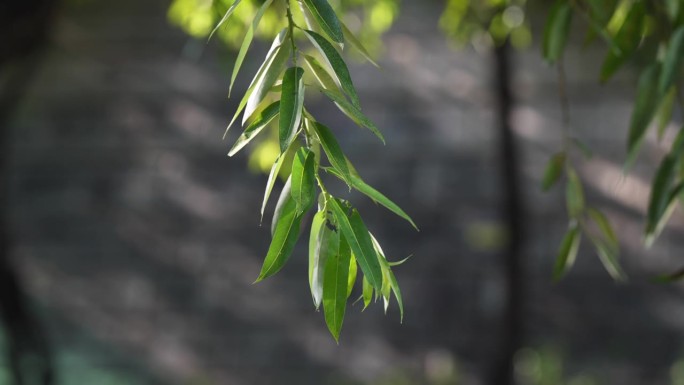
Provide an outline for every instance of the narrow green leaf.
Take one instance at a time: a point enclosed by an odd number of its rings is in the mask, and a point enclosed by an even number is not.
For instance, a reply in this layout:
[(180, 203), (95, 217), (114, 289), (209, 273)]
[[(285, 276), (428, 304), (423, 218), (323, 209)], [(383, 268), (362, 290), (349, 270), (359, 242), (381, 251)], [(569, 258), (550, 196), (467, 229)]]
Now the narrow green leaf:
[(681, 6), (681, 0), (666, 0), (665, 2), (666, 8), (668, 15), (672, 21), (676, 20), (679, 14)]
[(348, 102), (343, 95), (338, 92), (325, 89), (320, 89), (327, 97), (333, 101), (340, 110), (358, 125), (367, 128), (372, 132), (385, 144), (385, 140), (382, 134), (372, 121), (363, 114), (360, 109)]
[(356, 37), (348, 28), (342, 21), (341, 25), (345, 40), (355, 49), (366, 59), (373, 65), (379, 69), (379, 65), (373, 60), (371, 56), (367, 50), (363, 45)]
[(285, 206), (290, 199), (292, 194), (291, 193), (292, 178), (289, 176), (282, 189), (277, 202), (272, 220), (271, 227), (271, 232), (273, 236), (278, 222)]
[(555, 63), (562, 55), (565, 48), (570, 29), (572, 18), (572, 8), (569, 1), (565, 0), (557, 0), (551, 10), (547, 20), (543, 35), (543, 56), (551, 64)]
[[(374, 202), (378, 203), (394, 213), (407, 221), (418, 231), (418, 228), (411, 218), (397, 205), (384, 195), (366, 183), (357, 175), (350, 173), (351, 182), (351, 186), (358, 191), (371, 198)], [(345, 179), (339, 171), (333, 168), (325, 168), (326, 171), (345, 181)]]
[(386, 256), (382, 248), (376, 238), (371, 233), (371, 237), (383, 272), (383, 285), (382, 292), (386, 313), (389, 303), (390, 291), (394, 293), (396, 299), (400, 310), (400, 322), (403, 323), (404, 311), (402, 295), (396, 278), (391, 269), (391, 265), (387, 260)]
[(325, 261), (321, 263), (320, 242), (319, 237), (325, 225), (326, 219), (326, 213), (323, 211), (318, 211), (314, 216), (312, 220), (309, 242), (309, 252), (308, 275), (310, 288), (314, 305), (318, 309), (322, 300), (324, 271)]
[(584, 209), (584, 195), (581, 182), (574, 169), (568, 168), (567, 174), (566, 197), (566, 202), (568, 214), (571, 218), (578, 218), (582, 213)]
[(269, 249), (259, 276), (255, 282), (258, 282), (278, 272), (285, 264), (290, 256), (299, 236), (301, 219), (301, 216), (297, 214), (295, 202), (288, 196), (280, 214)]
[(652, 282), (657, 283), (670, 283), (682, 280), (684, 277), (684, 268), (681, 268), (681, 269), (673, 273), (658, 276), (653, 279), (652, 278)]
[(678, 187), (673, 190), (678, 162), (679, 153), (673, 151), (673, 153), (667, 155), (662, 161), (656, 173), (652, 184), (647, 215), (647, 220), (645, 232), (645, 243), (647, 247), (650, 247), (660, 233), (672, 213), (676, 199)]
[(635, 106), (632, 114), (628, 138), (628, 159), (625, 168), (629, 168), (638, 155), (638, 151), (645, 136), (648, 127), (652, 119), (659, 104), (660, 98), (657, 91), (657, 83), (660, 70), (660, 64), (654, 63), (642, 72), (638, 82)]
[(241, 1), (242, 0), (235, 0), (232, 4), (219, 22), (211, 32), (207, 40), (209, 41), (215, 33), (220, 27), (220, 26), (228, 20), (237, 7)]
[(263, 220), (263, 217), (267, 203), (278, 175), (286, 154), (282, 153), (276, 160), (271, 168), (266, 186), (265, 192), (260, 213), (261, 215), (261, 220)]
[(365, 310), (370, 304), (372, 300), (374, 290), (372, 285), (368, 282), (367, 278), (364, 275), (363, 281), (362, 290), (362, 296), (364, 304), (364, 306), (363, 310)]
[(352, 177), (345, 157), (340, 146), (331, 130), (326, 126), (320, 123), (311, 120), (311, 125), (314, 129), (316, 134), (331, 165), (337, 172), (342, 180), (350, 186), (352, 185)]
[(259, 9), (253, 18), (252, 22), (247, 30), (234, 65), (229, 88), (229, 97), (230, 95), (235, 81), (254, 36), (254, 34), (260, 22), (263, 15), (274, 0), (266, 0)]
[(552, 156), (547, 165), (542, 180), (542, 190), (547, 191), (556, 183), (562, 174), (565, 164), (566, 156), (565, 152), (561, 152)]
[(332, 209), (335, 219), (338, 224), (342, 234), (348, 243), (356, 257), (362, 271), (372, 285), (376, 290), (380, 290), (382, 286), (382, 273), (369, 233), (358, 212), (354, 209), (348, 218), (340, 202), (336, 199), (331, 199), (329, 203)]
[(619, 50), (611, 49), (607, 54), (602, 65), (600, 76), (601, 81), (605, 82), (610, 79), (617, 70), (625, 63), (628, 58), (632, 56), (641, 43), (643, 26), (647, 12), (643, 1), (635, 1), (629, 10), (621, 27), (616, 34), (613, 40)]
[(333, 90), (338, 90), (338, 84), (316, 58), (308, 55), (303, 55), (306, 63), (315, 77), (323, 88)]
[(676, 77), (682, 71), (682, 62), (684, 59), (684, 26), (680, 26), (673, 33), (670, 39), (669, 45), (663, 62), (663, 69), (660, 75), (658, 86), (658, 93), (663, 94), (675, 83)]
[(607, 245), (601, 240), (596, 238), (590, 237), (601, 262), (606, 270), (613, 279), (617, 281), (626, 281), (626, 276), (618, 261), (618, 257), (617, 252)]
[[(246, 104), (242, 121), (243, 123), (250, 118), (252, 114), (269, 92), (281, 75), (290, 57), (291, 49), (291, 45), (287, 42), (283, 42), (273, 56), (272, 61), (263, 63), (264, 70), (260, 77), (254, 79), (253, 83), (249, 86), (253, 89)], [(289, 33), (286, 32), (284, 39), (289, 39)]]
[(553, 277), (555, 281), (559, 281), (572, 266), (574, 263), (578, 252), (581, 239), (581, 235), (578, 227), (576, 223), (572, 223), (565, 235), (561, 244), (561, 246), (557, 256), (554, 268)]
[(338, 343), (346, 309), (348, 285), (349, 268), (351, 253), (349, 246), (345, 241), (341, 240), (338, 252), (330, 255), (326, 261), (323, 297), (323, 302), (325, 319), (329, 330)]
[(670, 122), (672, 118), (676, 96), (676, 87), (670, 87), (669, 91), (665, 95), (662, 100), (656, 114), (657, 118), (657, 130), (658, 140), (662, 140), (667, 127)]
[(598, 210), (593, 208), (588, 208), (588, 214), (596, 224), (607, 243), (613, 250), (619, 250), (619, 242), (617, 237), (608, 219), (602, 212)]
[(305, 147), (301, 147), (297, 152), (294, 157), (291, 174), (292, 182), (291, 194), (296, 203), (297, 211), (301, 213), (309, 210), (313, 204), (315, 199), (315, 154)]
[(330, 225), (326, 219), (318, 236), (315, 253), (314, 279), (313, 281), (315, 290), (314, 303), (317, 309), (318, 309), (323, 299), (325, 288), (325, 271), (328, 260), (332, 257), (339, 254), (341, 238), (339, 232)]
[(351, 255), (349, 268), (347, 297), (348, 299), (351, 295), (357, 278), (358, 272), (358, 268), (356, 259), (353, 253)]
[(399, 266), (403, 264), (409, 260), (412, 256), (413, 255), (409, 255), (409, 256), (401, 260), (393, 262), (389, 261), (388, 260), (388, 264), (392, 267)]
[(227, 155), (233, 156), (243, 148), (263, 130), (279, 113), (280, 101), (276, 101), (260, 112), (239, 137)]
[(339, 21), (335, 12), (328, 2), (327, 0), (302, 0), (324, 33), (332, 40), (343, 45), (344, 41), (344, 37)]
[(283, 78), (280, 109), (279, 128), (279, 138), (281, 151), (285, 151), (295, 138), (301, 122), (304, 94), (303, 69), (299, 67), (291, 67), (286, 70)]
[[(266, 74), (272, 71), (272, 65), (276, 58), (280, 58), (285, 52), (285, 56), (289, 55), (289, 50), (288, 45), (283, 44), (285, 38), (288, 36), (287, 29), (283, 29), (275, 38), (270, 49), (267, 54), (265, 59), (240, 102), (238, 107), (224, 133), (224, 140), (230, 128), (237, 119), (246, 106), (250, 105), (249, 113), (246, 111), (243, 117), (243, 124), (256, 109), (258, 105), (258, 102), (250, 101), (256, 88), (260, 88), (263, 83), (263, 79)], [(263, 99), (262, 96), (259, 100)]]
[(321, 54), (324, 59), (333, 71), (336, 78), (336, 82), (351, 100), (353, 105), (358, 109), (360, 105), (360, 101), (354, 86), (348, 69), (344, 61), (341, 56), (333, 46), (322, 36), (310, 30), (305, 30), (304, 32), (311, 42)]

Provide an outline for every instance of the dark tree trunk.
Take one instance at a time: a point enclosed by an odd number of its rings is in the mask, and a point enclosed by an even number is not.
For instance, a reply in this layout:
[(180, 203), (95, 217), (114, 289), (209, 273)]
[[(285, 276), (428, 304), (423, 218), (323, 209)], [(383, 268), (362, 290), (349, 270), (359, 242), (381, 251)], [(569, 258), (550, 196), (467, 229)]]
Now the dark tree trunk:
[(506, 225), (508, 237), (507, 247), (503, 255), (504, 259), (503, 264), (505, 272), (505, 306), (501, 319), (500, 346), (489, 376), (489, 385), (514, 385), (513, 360), (516, 351), (521, 347), (523, 328), (523, 305), (524, 279), (522, 275), (522, 247), (524, 238), (523, 227), (524, 223), (523, 214), (523, 205), (520, 192), (519, 161), (514, 134), (510, 123), (513, 104), (511, 84), (510, 46), (506, 43), (495, 49), (494, 54), (495, 76), (495, 88), (497, 100), (497, 113), (498, 119), (500, 166), (504, 195), (503, 217)]
[(9, 255), (12, 249), (12, 234), (8, 222), (10, 167), (9, 162), (11, 151), (11, 132), (9, 125), (15, 114), (39, 65), (42, 50), (44, 49), (56, 2), (49, 0), (7, 0), (0, 3), (0, 314), (1, 328), (5, 333), (6, 337), (10, 370), (16, 385), (49, 385), (54, 383), (54, 370), (49, 345), (42, 326), (33, 313), (22, 290), (20, 281)]

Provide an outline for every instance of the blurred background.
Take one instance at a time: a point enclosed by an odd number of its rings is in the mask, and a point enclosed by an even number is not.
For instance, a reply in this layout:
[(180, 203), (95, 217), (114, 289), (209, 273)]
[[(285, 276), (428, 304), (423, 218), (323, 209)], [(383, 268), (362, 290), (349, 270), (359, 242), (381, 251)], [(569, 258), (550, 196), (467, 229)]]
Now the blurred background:
[[(392, 1), (368, 13), (384, 36), (367, 36), (382, 68), (351, 60), (350, 67), (365, 111), (386, 134), (386, 147), (367, 131), (356, 128), (328, 102), (308, 95), (307, 108), (333, 128), (344, 150), (367, 181), (403, 207), (421, 228), (419, 232), (362, 196), (347, 193), (392, 260), (414, 256), (396, 270), (407, 312), (402, 324), (395, 303), (385, 316), (379, 303), (362, 313), (360, 304), (349, 306), (339, 347), (327, 331), (322, 314), (312, 307), (307, 280), (306, 235), (301, 239), (289, 264), (276, 276), (253, 286), (270, 241), (268, 225), (260, 226), (259, 212), (266, 176), (260, 171), (270, 166), (268, 145), (257, 145), (231, 159), (225, 155), (240, 131), (234, 128), (223, 142), (223, 131), (270, 43), (259, 40), (249, 53), (231, 98), (226, 97), (236, 51), (225, 44), (230, 35), (207, 42), (202, 36), (214, 21), (184, 21), (181, 1), (7, 1), (0, 6), (0, 156), (2, 231), (0, 261), (0, 307), (3, 317), (0, 345), (0, 384), (12, 384), (13, 372), (25, 371), (25, 384), (109, 384), (230, 385), (295, 384), (350, 385), (476, 384), (585, 385), (612, 384), (684, 384), (684, 293), (680, 284), (650, 284), (650, 277), (680, 268), (684, 219), (678, 211), (656, 245), (645, 251), (641, 238), (650, 182), (656, 166), (675, 133), (673, 123), (661, 144), (650, 136), (632, 173), (623, 174), (626, 132), (634, 98), (635, 75), (628, 67), (603, 87), (596, 78), (606, 48), (582, 45), (581, 36), (572, 38), (564, 59), (572, 130), (595, 152), (591, 160), (576, 160), (591, 205), (603, 209), (621, 238), (621, 261), (630, 281), (614, 283), (590, 247), (581, 247), (575, 267), (559, 284), (552, 283), (553, 263), (567, 223), (562, 187), (542, 194), (539, 181), (548, 158), (562, 146), (562, 119), (556, 70), (542, 62), (538, 37), (545, 15), (528, 14), (516, 48), (504, 52), (476, 44), (459, 45), (444, 34), (444, 1), (404, 1), (398, 9)], [(507, 79), (512, 94), (502, 97), (502, 79)]]

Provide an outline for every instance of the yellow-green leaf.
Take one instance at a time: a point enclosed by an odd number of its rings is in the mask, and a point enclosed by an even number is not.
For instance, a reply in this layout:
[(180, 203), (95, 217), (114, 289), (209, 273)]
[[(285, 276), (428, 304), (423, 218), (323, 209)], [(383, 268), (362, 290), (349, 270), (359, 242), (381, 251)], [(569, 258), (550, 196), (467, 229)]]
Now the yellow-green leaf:
[(345, 40), (373, 65), (379, 68), (379, 65), (373, 60), (371, 56), (367, 50), (363, 45), (356, 37), (348, 28), (342, 21), (341, 24)]
[(294, 199), (293, 201), (288, 195), (278, 219), (270, 246), (259, 276), (256, 281), (256, 283), (278, 272), (285, 264), (290, 256), (299, 236), (301, 219), (301, 216), (297, 214)]
[(348, 102), (344, 96), (338, 92), (325, 89), (320, 89), (324, 94), (335, 103), (338, 108), (358, 125), (367, 128), (377, 136), (384, 144), (385, 142), (384, 136), (371, 120), (364, 115), (359, 108)]
[(280, 101), (276, 101), (268, 106), (256, 116), (254, 120), (247, 127), (237, 140), (227, 155), (233, 156), (245, 146), (254, 138), (278, 115), (279, 111)]
[(610, 49), (602, 65), (600, 77), (602, 82), (609, 80), (613, 75), (636, 50), (641, 43), (642, 37), (643, 24), (645, 20), (646, 11), (644, 1), (637, 1), (633, 3), (624, 20), (621, 27), (616, 34), (613, 40), (618, 49)]
[(222, 18), (211, 32), (209, 35), (208, 40), (212, 39), (211, 38), (220, 27), (220, 26), (228, 20), (237, 7), (241, 1), (242, 0), (235, 0), (231, 6), (229, 8)]

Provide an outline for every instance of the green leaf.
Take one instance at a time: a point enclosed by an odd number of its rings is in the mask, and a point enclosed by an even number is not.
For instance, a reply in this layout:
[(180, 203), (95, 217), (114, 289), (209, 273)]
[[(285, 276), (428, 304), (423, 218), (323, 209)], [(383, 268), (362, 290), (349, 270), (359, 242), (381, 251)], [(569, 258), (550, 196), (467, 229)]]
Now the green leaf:
[(388, 264), (392, 267), (397, 266), (399, 266), (403, 264), (407, 261), (413, 256), (411, 255), (409, 255), (409, 256), (401, 260), (393, 262), (389, 261), (388, 260)]
[(331, 257), (339, 254), (341, 238), (339, 233), (335, 228), (334, 230), (326, 219), (318, 236), (315, 252), (315, 261), (313, 283), (315, 291), (314, 294), (314, 303), (317, 309), (318, 309), (324, 296), (325, 288), (325, 271), (327, 262)]
[(566, 200), (568, 215), (572, 218), (578, 218), (582, 213), (584, 209), (584, 195), (581, 183), (574, 169), (568, 167), (567, 175), (566, 196)]
[(321, 54), (324, 59), (333, 71), (336, 78), (336, 82), (351, 100), (353, 105), (359, 108), (360, 104), (359, 98), (355, 89), (348, 69), (343, 59), (334, 47), (322, 36), (310, 30), (304, 30), (305, 34)]
[(276, 101), (268, 106), (256, 116), (254, 120), (247, 127), (237, 140), (227, 155), (232, 156), (238, 152), (260, 133), (279, 113), (280, 101)]
[(317, 136), (330, 163), (342, 180), (350, 186), (352, 185), (352, 177), (345, 157), (340, 146), (332, 132), (328, 127), (320, 123), (314, 121), (310, 121), (311, 125), (314, 129)]
[(565, 164), (566, 156), (565, 152), (561, 152), (552, 156), (547, 165), (542, 180), (542, 190), (547, 191), (557, 182), (559, 178), (562, 174)]
[(553, 64), (562, 56), (570, 29), (572, 18), (572, 8), (570, 4), (567, 0), (557, 0), (551, 10), (547, 20), (543, 35), (543, 56), (549, 63)]
[(259, 276), (256, 281), (257, 282), (275, 274), (285, 265), (291, 254), (298, 239), (300, 230), (301, 216), (297, 214), (294, 200), (287, 196), (274, 231), (272, 240), (266, 257)]
[(663, 137), (668, 125), (672, 118), (674, 106), (676, 98), (676, 87), (670, 87), (669, 91), (665, 95), (662, 100), (656, 114), (657, 118), (657, 130), (658, 140), (662, 140), (662, 136)]
[[(351, 182), (351, 186), (358, 191), (371, 198), (374, 202), (378, 203), (394, 213), (407, 221), (418, 231), (418, 228), (411, 218), (397, 205), (381, 193), (366, 183), (357, 175), (350, 173)], [(345, 180), (341, 173), (333, 168), (325, 168), (326, 171), (345, 181)]]
[(645, 136), (648, 127), (652, 119), (659, 104), (660, 99), (657, 89), (658, 76), (660, 71), (660, 64), (654, 63), (642, 72), (638, 82), (635, 106), (632, 114), (628, 137), (628, 159), (626, 163), (626, 168), (629, 168), (638, 155), (638, 151)]
[(613, 75), (636, 50), (641, 43), (643, 26), (647, 12), (643, 1), (636, 1), (632, 5), (614, 39), (615, 44), (619, 50), (611, 49), (604, 60), (601, 70), (600, 77), (601, 81), (605, 82), (610, 79)]
[(283, 83), (281, 97), (279, 125), (279, 138), (281, 151), (284, 152), (289, 146), (295, 138), (301, 122), (304, 94), (303, 69), (299, 67), (291, 67), (286, 70), (283, 79)]
[(346, 309), (349, 269), (351, 253), (349, 245), (342, 239), (339, 246), (339, 251), (329, 256), (326, 262), (323, 296), (323, 302), (325, 319), (329, 330), (338, 343)]
[(327, 0), (302, 0), (320, 27), (330, 39), (338, 43), (343, 44), (344, 42), (344, 37), (339, 21), (335, 12), (328, 2)]
[(291, 194), (296, 203), (297, 211), (301, 213), (309, 210), (313, 204), (315, 199), (315, 155), (308, 148), (302, 147), (297, 152), (294, 157), (291, 174), (292, 182)]
[[(243, 119), (243, 124), (256, 109), (259, 103), (252, 100), (254, 90), (263, 88), (264, 78), (268, 72), (277, 72), (273, 68), (273, 63), (278, 59), (285, 55), (286, 60), (289, 54), (289, 45), (283, 43), (288, 34), (287, 29), (283, 29), (274, 40), (270, 49), (267, 54), (265, 59), (244, 95), (234, 115), (226, 129), (224, 135), (224, 140), (230, 128), (237, 119), (241, 112), (249, 105), (248, 112), (246, 110)], [(261, 97), (257, 97), (259, 101), (263, 98), (263, 94)]]
[(363, 310), (365, 310), (370, 304), (372, 300), (373, 292), (374, 291), (373, 287), (368, 281), (366, 277), (364, 275), (363, 281), (362, 290), (362, 296), (364, 304), (364, 306)]
[(356, 259), (353, 253), (351, 255), (349, 269), (348, 282), (348, 286), (347, 297), (348, 299), (351, 295), (357, 278), (358, 272), (358, 268)]
[(242, 0), (235, 0), (224, 15), (223, 17), (211, 32), (209, 35), (208, 40), (212, 39), (211, 38), (220, 27), (220, 26), (228, 20), (237, 7), (241, 1)]
[(652, 278), (652, 282), (657, 283), (670, 283), (682, 280), (684, 277), (684, 268), (681, 268), (681, 269), (675, 272), (670, 274), (662, 275), (658, 276), (653, 279)]
[(382, 286), (382, 272), (369, 233), (358, 212), (354, 209), (348, 218), (340, 202), (336, 199), (331, 199), (329, 203), (331, 207), (336, 221), (343, 235), (357, 259), (362, 271), (372, 285), (376, 290), (380, 290)]
[(337, 90), (339, 86), (337, 83), (320, 63), (317, 59), (311, 56), (307, 55), (303, 55), (306, 63), (315, 77), (324, 89)]
[(658, 86), (658, 92), (663, 95), (675, 82), (677, 75), (682, 71), (682, 61), (684, 57), (684, 26), (680, 26), (671, 36), (668, 48), (663, 61), (663, 69), (660, 75)]
[(340, 110), (358, 125), (367, 128), (372, 132), (385, 144), (385, 140), (382, 134), (375, 124), (362, 113), (360, 109), (350, 103), (338, 92), (325, 89), (320, 89), (327, 97), (333, 101)]
[(261, 75), (255, 78), (250, 86), (253, 90), (250, 95), (246, 105), (243, 117), (243, 124), (249, 118), (269, 92), (281, 75), (290, 57), (291, 49), (291, 44), (284, 41), (289, 38), (289, 33), (286, 33), (280, 47), (273, 56), (272, 60), (264, 62), (261, 67), (265, 69)]
[(385, 305), (385, 311), (386, 313), (389, 303), (389, 297), (390, 291), (394, 293), (396, 299), (400, 310), (400, 322), (403, 323), (404, 311), (402, 295), (397, 281), (392, 271), (390, 262), (388, 262), (385, 254), (376, 238), (371, 233), (372, 240), (380, 263), (382, 267), (383, 275), (383, 285), (382, 292)]
[(265, 192), (260, 213), (261, 215), (261, 220), (263, 220), (263, 217), (267, 203), (278, 175), (286, 154), (282, 153), (275, 161), (271, 168), (266, 186)]
[(672, 187), (675, 182), (676, 169), (678, 154), (674, 153), (667, 155), (662, 161), (656, 173), (651, 189), (647, 214), (647, 220), (645, 232), (645, 242), (647, 247), (650, 247), (661, 231), (670, 216), (676, 201), (672, 195)]
[(681, 0), (666, 0), (665, 2), (666, 8), (668, 15), (672, 21), (676, 20), (679, 14), (681, 2)]
[(598, 210), (593, 208), (589, 208), (588, 213), (591, 218), (595, 222), (604, 238), (607, 242), (611, 249), (615, 250), (619, 250), (619, 242), (617, 237), (608, 219), (602, 212)]
[(554, 268), (553, 277), (555, 281), (559, 281), (572, 266), (574, 263), (578, 252), (581, 239), (581, 235), (578, 227), (576, 223), (572, 223), (565, 235), (558, 253)]
[(271, 233), (274, 234), (276, 227), (281, 215), (285, 205), (287, 204), (291, 197), (291, 191), (292, 179), (290, 175), (286, 181), (282, 189), (275, 208), (274, 213), (272, 220), (271, 227)]
[(348, 28), (342, 21), (341, 26), (343, 31), (344, 37), (346, 41), (374, 66), (379, 68), (379, 65), (373, 60), (371, 56), (367, 50), (363, 45), (356, 37)]
[(229, 97), (230, 95), (235, 81), (254, 36), (256, 30), (264, 13), (274, 0), (266, 0), (255, 15), (246, 33), (234, 65), (229, 88)]
[[(310, 288), (314, 304), (317, 310), (322, 300), (324, 271), (325, 261), (321, 260), (320, 246), (324, 243), (320, 241), (321, 233), (326, 225), (326, 213), (323, 211), (318, 211), (314, 216), (312, 220), (309, 242), (309, 254), (308, 275)], [(323, 256), (328, 256), (324, 252)]]
[(591, 240), (593, 244), (601, 262), (606, 270), (613, 279), (617, 281), (626, 281), (626, 275), (619, 264), (617, 252), (607, 245), (601, 240), (591, 237)]

